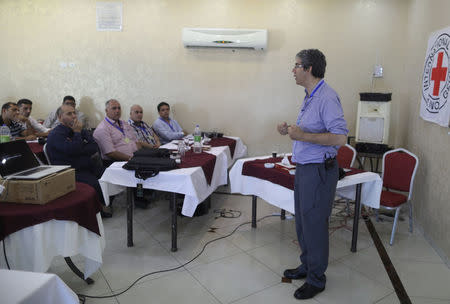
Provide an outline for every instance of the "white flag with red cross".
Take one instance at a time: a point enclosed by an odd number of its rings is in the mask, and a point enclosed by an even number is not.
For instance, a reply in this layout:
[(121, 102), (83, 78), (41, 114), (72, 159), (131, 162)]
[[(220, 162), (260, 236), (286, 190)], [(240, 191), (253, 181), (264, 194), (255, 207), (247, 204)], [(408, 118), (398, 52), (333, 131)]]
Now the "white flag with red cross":
[(420, 116), (425, 120), (436, 123), (445, 127), (449, 127), (450, 123), (450, 102), (449, 98), (450, 90), (450, 27), (432, 33), (428, 41), (428, 46), (426, 55), (422, 80), (422, 97), (420, 111)]

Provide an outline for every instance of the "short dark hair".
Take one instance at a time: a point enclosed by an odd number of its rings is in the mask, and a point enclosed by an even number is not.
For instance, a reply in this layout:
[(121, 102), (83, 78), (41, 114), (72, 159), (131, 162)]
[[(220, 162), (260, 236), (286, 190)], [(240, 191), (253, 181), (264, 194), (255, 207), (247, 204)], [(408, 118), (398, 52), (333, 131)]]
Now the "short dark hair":
[(20, 99), (17, 103), (17, 104), (19, 107), (23, 104), (30, 105), (32, 105), (32, 101), (28, 99)]
[(5, 110), (6, 110), (10, 108), (10, 107), (15, 105), (16, 107), (17, 105), (17, 104), (13, 102), (5, 102), (7, 103), (3, 104), (2, 109), (2, 113), (4, 109)]
[(168, 106), (170, 110), (170, 105), (168, 103), (164, 102), (160, 102), (157, 107), (158, 112), (159, 112), (161, 107), (164, 106)]
[(326, 67), (326, 59), (324, 54), (320, 50), (316, 49), (306, 49), (299, 52), (296, 57), (300, 59), (304, 70), (306, 70), (312, 67), (312, 76), (319, 78), (324, 78)]
[(63, 98), (63, 103), (64, 105), (65, 101), (69, 100), (75, 102), (76, 102), (75, 98), (72, 96), (68, 95)]

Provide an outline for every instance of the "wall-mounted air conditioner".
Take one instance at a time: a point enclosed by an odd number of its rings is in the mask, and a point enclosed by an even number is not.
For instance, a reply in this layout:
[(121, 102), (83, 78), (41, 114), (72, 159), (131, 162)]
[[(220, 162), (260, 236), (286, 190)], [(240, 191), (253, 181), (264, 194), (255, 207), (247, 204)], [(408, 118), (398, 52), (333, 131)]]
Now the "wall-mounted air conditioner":
[(183, 28), (182, 33), (182, 40), (185, 47), (204, 47), (237, 48), (248, 48), (258, 50), (265, 50), (267, 47), (267, 29), (232, 29), (210, 28)]

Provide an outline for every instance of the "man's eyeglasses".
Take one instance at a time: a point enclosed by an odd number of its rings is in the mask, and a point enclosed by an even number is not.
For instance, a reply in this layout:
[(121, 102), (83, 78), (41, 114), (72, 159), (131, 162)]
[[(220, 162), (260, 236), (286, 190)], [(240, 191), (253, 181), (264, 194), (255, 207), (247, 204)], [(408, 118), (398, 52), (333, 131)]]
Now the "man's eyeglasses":
[(294, 69), (301, 68), (305, 67), (301, 64), (297, 63), (296, 63), (295, 62)]

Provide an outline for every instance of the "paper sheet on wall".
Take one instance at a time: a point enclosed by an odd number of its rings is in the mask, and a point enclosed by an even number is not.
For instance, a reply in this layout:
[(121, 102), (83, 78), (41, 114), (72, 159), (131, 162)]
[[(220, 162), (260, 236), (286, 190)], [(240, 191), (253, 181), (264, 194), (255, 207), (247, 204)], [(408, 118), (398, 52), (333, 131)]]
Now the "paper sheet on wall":
[(122, 2), (96, 2), (96, 17), (97, 31), (122, 31), (123, 6)]

